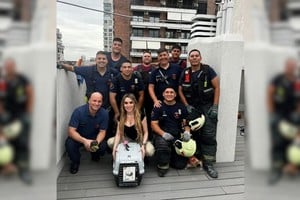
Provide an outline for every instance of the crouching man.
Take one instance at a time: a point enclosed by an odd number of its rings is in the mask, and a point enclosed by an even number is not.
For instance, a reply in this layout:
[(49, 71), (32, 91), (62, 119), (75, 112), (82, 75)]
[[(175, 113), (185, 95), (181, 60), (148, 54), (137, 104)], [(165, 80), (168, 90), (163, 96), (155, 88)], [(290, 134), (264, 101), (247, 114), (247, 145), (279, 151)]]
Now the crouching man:
[(187, 111), (184, 105), (183, 105), (175, 101), (176, 94), (175, 90), (171, 87), (166, 87), (162, 94), (164, 99), (160, 107), (154, 107), (151, 116), (151, 126), (154, 132), (154, 139), (155, 153), (157, 165), (158, 176), (163, 177), (167, 172), (170, 166), (176, 169), (183, 169), (187, 166), (188, 158), (177, 154), (174, 147), (174, 141), (181, 138), (181, 134), (183, 131), (183, 138), (190, 137), (190, 127), (186, 124)]
[(65, 143), (66, 150), (71, 161), (70, 172), (72, 174), (76, 174), (78, 171), (80, 163), (80, 157), (81, 155), (79, 149), (80, 147), (84, 146), (87, 151), (91, 152), (91, 157), (92, 161), (99, 161), (100, 157), (104, 155), (105, 151), (107, 145), (104, 139), (105, 137), (108, 124), (108, 113), (105, 109), (101, 107), (103, 99), (102, 93), (95, 92), (91, 94), (88, 104), (83, 105), (75, 109), (71, 117), (69, 124), (68, 137)]

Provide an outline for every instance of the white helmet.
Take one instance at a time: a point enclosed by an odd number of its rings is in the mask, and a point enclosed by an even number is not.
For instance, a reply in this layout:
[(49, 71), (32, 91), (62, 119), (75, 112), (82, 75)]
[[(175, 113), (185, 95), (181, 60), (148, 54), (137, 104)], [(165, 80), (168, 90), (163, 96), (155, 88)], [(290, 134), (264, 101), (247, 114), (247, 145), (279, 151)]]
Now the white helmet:
[(279, 130), (282, 136), (287, 139), (291, 140), (295, 138), (298, 132), (298, 130), (297, 126), (296, 126), (285, 120), (281, 120), (278, 125)]
[(6, 124), (3, 128), (3, 133), (7, 139), (13, 139), (17, 137), (18, 137), (21, 132), (22, 128), (22, 124), (20, 120), (16, 120), (12, 122), (7, 125)]
[(174, 144), (176, 153), (179, 155), (186, 157), (190, 157), (193, 156), (196, 151), (196, 144), (195, 140), (191, 139), (189, 141), (185, 142), (186, 141), (176, 140)]
[(204, 125), (205, 121), (205, 117), (202, 113), (201, 115), (202, 116), (195, 119), (189, 121), (189, 126), (190, 126), (192, 131), (196, 131), (198, 130)]

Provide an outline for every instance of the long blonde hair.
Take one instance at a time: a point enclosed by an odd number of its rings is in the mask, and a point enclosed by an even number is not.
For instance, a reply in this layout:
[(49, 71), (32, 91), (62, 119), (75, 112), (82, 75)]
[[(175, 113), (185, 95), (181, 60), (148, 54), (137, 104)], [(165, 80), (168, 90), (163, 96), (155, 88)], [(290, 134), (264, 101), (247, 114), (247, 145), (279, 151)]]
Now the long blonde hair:
[(119, 128), (121, 139), (122, 140), (124, 140), (124, 130), (125, 122), (127, 117), (127, 113), (124, 107), (125, 99), (127, 98), (131, 99), (134, 103), (134, 111), (133, 109), (134, 114), (135, 128), (137, 132), (137, 136), (136, 141), (141, 144), (143, 141), (143, 130), (141, 116), (140, 112), (137, 108), (137, 101), (135, 97), (132, 93), (128, 93), (124, 95), (121, 101), (121, 109), (120, 107), (121, 112), (120, 115)]

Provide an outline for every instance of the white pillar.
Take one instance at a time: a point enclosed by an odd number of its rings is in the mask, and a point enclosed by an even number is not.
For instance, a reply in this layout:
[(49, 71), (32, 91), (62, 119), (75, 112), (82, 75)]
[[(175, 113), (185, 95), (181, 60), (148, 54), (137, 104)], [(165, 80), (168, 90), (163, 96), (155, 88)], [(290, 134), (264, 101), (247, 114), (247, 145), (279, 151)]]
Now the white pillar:
[(296, 57), (296, 53), (295, 49), (281, 47), (259, 42), (254, 42), (245, 44), (245, 92), (246, 109), (247, 129), (249, 134), (247, 134), (248, 144), (248, 148), (247, 152), (250, 157), (250, 167), (254, 169), (267, 170), (270, 166), (270, 138), (266, 98), (267, 96), (267, 87), (270, 80), (278, 73), (283, 71), (284, 63), (286, 58), (292, 56)]
[(209, 64), (217, 73), (220, 78), (220, 84), (221, 92), (220, 90), (219, 113), (217, 131), (217, 140), (218, 144), (217, 149), (217, 162), (230, 162), (234, 161), (237, 129), (237, 117), (239, 102), (239, 97), (241, 77), (241, 70), (244, 62), (243, 59), (243, 42), (240, 37), (231, 35), (221, 35), (221, 36), (209, 38), (194, 38), (189, 42), (188, 49), (190, 50), (195, 48), (200, 50), (203, 58), (203, 63)]
[(222, 24), (222, 13), (221, 6), (223, 5), (218, 5), (218, 10), (216, 18), (217, 19), (216, 32), (216, 36), (220, 35), (221, 34)]
[(221, 6), (222, 10), (222, 25), (221, 34), (224, 34), (225, 33), (226, 19), (227, 16), (226, 15), (227, 4), (226, 0), (223, 0), (222, 3), (222, 8)]
[(226, 17), (225, 33), (225, 34), (229, 34), (231, 32), (232, 16), (234, 4), (233, 0), (228, 0), (227, 4)]

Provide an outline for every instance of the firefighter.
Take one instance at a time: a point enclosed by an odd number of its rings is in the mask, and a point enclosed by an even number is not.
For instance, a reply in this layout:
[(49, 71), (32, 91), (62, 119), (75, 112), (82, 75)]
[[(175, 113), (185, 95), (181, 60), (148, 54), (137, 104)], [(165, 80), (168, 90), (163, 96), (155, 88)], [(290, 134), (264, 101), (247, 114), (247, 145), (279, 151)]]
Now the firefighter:
[[(151, 118), (151, 126), (154, 133), (154, 137), (155, 155), (157, 163), (157, 168), (158, 176), (164, 177), (168, 170), (170, 166), (176, 169), (183, 169), (187, 166), (188, 158), (177, 154), (175, 150), (174, 143), (177, 139), (184, 138), (187, 142), (190, 138), (190, 127), (186, 124), (187, 111), (185, 106), (175, 100), (176, 96), (176, 93), (174, 88), (168, 85), (162, 93), (164, 99), (160, 107), (154, 107)], [(184, 133), (181, 135), (182, 131)]]
[(204, 169), (210, 177), (214, 178), (218, 178), (218, 173), (213, 166), (213, 164), (216, 160), (217, 143), (216, 138), (216, 130), (218, 118), (218, 107), (220, 90), (219, 83), (219, 79), (215, 71), (208, 65), (201, 63), (202, 58), (199, 50), (194, 49), (189, 52), (188, 58), (191, 66), (185, 69), (182, 73), (179, 82), (179, 95), (182, 102), (186, 107), (190, 114), (193, 108), (205, 114), (205, 123), (203, 127), (199, 130), (193, 133), (192, 134), (197, 143), (197, 151), (195, 155), (197, 158), (202, 160)]
[(282, 175), (282, 170), (287, 161), (286, 154), (286, 150), (291, 141), (287, 139), (280, 133), (278, 124), (283, 120), (293, 123), (292, 114), (296, 109), (297, 95), (294, 90), (297, 82), (297, 76), (296, 74), (297, 64), (296, 59), (290, 58), (286, 60), (284, 72), (274, 77), (268, 87), (267, 96), (267, 105), (268, 107), (271, 137), (271, 172), (268, 180), (270, 185), (277, 183), (280, 179)]

